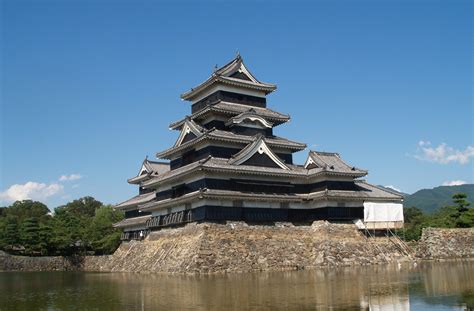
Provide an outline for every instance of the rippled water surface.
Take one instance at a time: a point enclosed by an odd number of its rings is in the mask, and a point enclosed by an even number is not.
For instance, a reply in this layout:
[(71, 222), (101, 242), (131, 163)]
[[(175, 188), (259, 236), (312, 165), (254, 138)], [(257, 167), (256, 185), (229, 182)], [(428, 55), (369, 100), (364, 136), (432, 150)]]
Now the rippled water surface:
[(280, 272), (211, 276), (185, 276), (149, 274), (114, 273), (48, 272), (0, 272), (0, 310), (308, 310), (329, 309), (382, 310), (461, 310), (474, 307), (474, 262), (437, 263), (405, 264), (401, 266), (379, 266), (310, 271)]

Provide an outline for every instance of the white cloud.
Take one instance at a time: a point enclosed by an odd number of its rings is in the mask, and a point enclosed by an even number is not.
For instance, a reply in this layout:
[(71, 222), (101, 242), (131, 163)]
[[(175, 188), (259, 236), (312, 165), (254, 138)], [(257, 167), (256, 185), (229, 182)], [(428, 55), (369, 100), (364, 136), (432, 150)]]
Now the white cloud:
[(455, 180), (451, 181), (447, 181), (442, 184), (444, 186), (455, 186), (467, 184), (467, 182), (462, 180)]
[(60, 176), (59, 181), (72, 181), (81, 179), (83, 176), (79, 174), (73, 174), (69, 175), (64, 175)]
[(392, 185), (389, 185), (385, 186), (385, 187), (396, 191), (401, 193), (402, 191), (394, 186)]
[(0, 201), (13, 202), (19, 200), (24, 200), (28, 199), (41, 201), (58, 194), (62, 192), (64, 188), (62, 184), (53, 183), (48, 185), (44, 183), (39, 183), (30, 181), (24, 184), (15, 184), (11, 186), (6, 190), (0, 193)]
[(471, 157), (474, 157), (474, 146), (467, 146), (465, 150), (458, 150), (448, 146), (447, 144), (443, 143), (437, 146), (438, 147), (433, 147), (430, 142), (426, 141), (419, 141), (418, 146), (417, 152), (414, 156), (416, 159), (426, 161), (438, 163), (443, 164), (447, 164), (452, 162), (461, 164), (463, 165), (469, 163)]

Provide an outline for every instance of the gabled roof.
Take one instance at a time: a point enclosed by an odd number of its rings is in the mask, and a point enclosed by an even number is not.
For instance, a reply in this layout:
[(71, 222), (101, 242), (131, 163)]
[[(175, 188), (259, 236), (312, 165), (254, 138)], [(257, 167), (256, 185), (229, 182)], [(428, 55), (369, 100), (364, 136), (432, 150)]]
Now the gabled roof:
[(155, 192), (151, 192), (149, 193), (143, 194), (135, 196), (129, 199), (114, 206), (114, 208), (122, 210), (129, 209), (135, 207), (139, 204), (143, 204), (152, 200), (156, 197), (156, 196)]
[(245, 121), (257, 122), (260, 123), (260, 127), (269, 128), (273, 128), (273, 123), (269, 122), (264, 118), (257, 113), (256, 110), (251, 108), (247, 111), (240, 114), (229, 119), (226, 123), (227, 126), (230, 126), (238, 124), (245, 123)]
[[(250, 107), (247, 105), (226, 102), (219, 100), (211, 104), (187, 117), (188, 118), (194, 120), (199, 118), (203, 118), (212, 113), (218, 113), (231, 116), (236, 116), (242, 113), (247, 112), (252, 109), (257, 115), (262, 117), (269, 121), (273, 122), (274, 126), (281, 124), (290, 120), (290, 116), (272, 110), (268, 108)], [(169, 129), (180, 129), (183, 125), (186, 119), (182, 119), (169, 125)]]
[[(247, 144), (254, 141), (254, 136), (242, 135), (236, 134), (232, 132), (215, 129), (212, 129), (208, 130), (198, 137), (197, 137), (178, 146), (175, 146), (163, 151), (156, 154), (156, 158), (162, 158), (166, 159), (176, 153), (181, 151), (186, 150), (207, 139), (217, 141), (234, 143)], [(292, 141), (281, 137), (275, 136), (271, 138), (266, 138), (267, 144), (273, 147), (285, 148), (286, 149), (299, 151), (306, 148), (306, 144), (301, 143)]]
[(203, 134), (204, 130), (202, 127), (192, 120), (188, 118), (187, 118), (184, 123), (181, 129), (181, 132), (175, 144), (174, 143), (174, 147), (180, 146), (187, 135), (191, 133), (194, 134), (195, 137), (199, 137)]
[(260, 83), (250, 72), (246, 67), (240, 54), (239, 52), (234, 59), (219, 69), (216, 70), (215, 73), (222, 76), (227, 77), (240, 76), (241, 78), (242, 79), (251, 81), (255, 83)]
[(266, 95), (276, 89), (276, 85), (258, 81), (244, 65), (242, 57), (238, 54), (236, 58), (222, 67), (215, 70), (211, 76), (204, 82), (189, 91), (182, 94), (181, 97), (184, 100), (191, 100), (210, 86), (216, 83), (226, 84), (239, 87), (263, 91)]
[(307, 169), (301, 166), (288, 164), (289, 170), (286, 170), (279, 167), (261, 167), (242, 164), (236, 165), (229, 164), (229, 159), (223, 158), (216, 158), (209, 156), (210, 157), (186, 165), (158, 176), (143, 183), (142, 186), (147, 188), (156, 186), (158, 184), (166, 182), (171, 182), (177, 179), (187, 178), (194, 173), (209, 172), (217, 172), (226, 174), (229, 176), (242, 175), (246, 176), (250, 175), (257, 176), (269, 176), (308, 179), (316, 178), (319, 176), (327, 176), (329, 179), (331, 176), (357, 178), (368, 175), (364, 172), (353, 171), (349, 172), (337, 172), (321, 168)]
[(367, 170), (362, 170), (355, 167), (352, 167), (345, 163), (340, 157), (338, 153), (323, 152), (315, 151), (310, 151), (307, 159), (305, 164), (305, 168), (323, 168), (327, 170), (331, 170), (337, 172), (352, 172), (356, 173), (358, 172), (367, 174)]
[(261, 155), (266, 154), (276, 165), (285, 170), (289, 170), (289, 167), (274, 153), (272, 151), (267, 145), (263, 136), (260, 135), (255, 138), (255, 140), (229, 159), (228, 163), (234, 165), (239, 165), (244, 163), (257, 153)]
[(128, 179), (128, 183), (133, 184), (139, 184), (144, 181), (149, 179), (160, 174), (162, 174), (170, 170), (170, 166), (169, 163), (165, 162), (150, 161), (147, 157), (143, 162), (139, 172), (137, 176)]

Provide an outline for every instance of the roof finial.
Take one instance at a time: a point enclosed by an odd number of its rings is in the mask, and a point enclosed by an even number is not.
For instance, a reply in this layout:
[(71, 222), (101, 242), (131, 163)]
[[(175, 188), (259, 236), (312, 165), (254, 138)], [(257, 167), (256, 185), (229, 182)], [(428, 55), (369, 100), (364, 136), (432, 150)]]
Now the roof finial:
[(218, 65), (216, 63), (213, 69), (214, 74), (218, 69)]
[(236, 53), (236, 58), (239, 59), (241, 58), (241, 56), (239, 51), (237, 48)]

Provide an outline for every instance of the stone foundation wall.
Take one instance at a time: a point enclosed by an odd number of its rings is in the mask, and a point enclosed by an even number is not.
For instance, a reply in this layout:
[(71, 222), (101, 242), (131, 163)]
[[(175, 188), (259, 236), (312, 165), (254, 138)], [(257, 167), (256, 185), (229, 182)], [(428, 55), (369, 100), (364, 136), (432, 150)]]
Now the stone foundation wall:
[(37, 257), (17, 256), (13, 256), (6, 253), (0, 250), (0, 271), (58, 271), (69, 270), (73, 269), (73, 266), (69, 260), (65, 258), (60, 256), (50, 257)]
[(454, 258), (459, 259), (474, 258), (474, 228), (462, 228), (453, 229), (431, 228), (424, 228), (422, 234), (422, 236), (417, 247), (417, 257), (424, 259), (452, 259)]
[(82, 268), (89, 271), (165, 272), (163, 273), (214, 273), (311, 269), (319, 267), (360, 265), (385, 263), (408, 259), (395, 244), (385, 238), (366, 239), (353, 225), (335, 224), (319, 221), (310, 226), (297, 226), (287, 223), (282, 223), (275, 226), (250, 225), (240, 222), (224, 224), (205, 223), (201, 224), (190, 224), (182, 228), (166, 229), (151, 233), (145, 241), (123, 243), (114, 255), (101, 257), (87, 257)]
[[(376, 264), (412, 260), (391, 238), (367, 238), (351, 224), (332, 224), (319, 220), (310, 226), (295, 226), (289, 223), (281, 223), (273, 226), (251, 225), (240, 222), (222, 224), (206, 223), (198, 224), (194, 223), (178, 228), (164, 229), (150, 234), (145, 240), (122, 243), (113, 255), (101, 256), (87, 256), (77, 260), (66, 260), (61, 257), (25, 257), (0, 254), (0, 270), (65, 270), (74, 269), (86, 271), (121, 272), (205, 273), (214, 273), (311, 269), (322, 267), (329, 267)], [(416, 254), (421, 258), (457, 258), (474, 257), (474, 229), (425, 229)]]
[(51, 270), (74, 269), (86, 271), (105, 271), (184, 273), (212, 273), (311, 269), (319, 267), (326, 267), (377, 264), (405, 260), (409, 260), (396, 245), (386, 238), (374, 238), (368, 239), (351, 224), (331, 224), (322, 220), (310, 226), (295, 226), (289, 223), (282, 223), (274, 226), (250, 225), (240, 222), (224, 224), (203, 223), (199, 224), (193, 223), (180, 228), (165, 229), (152, 233), (143, 241), (133, 241), (122, 244), (113, 255), (103, 256), (88, 256), (76, 261), (65, 260), (60, 257), (34, 258), (15, 256), (4, 256), (0, 261), (0, 270)]

